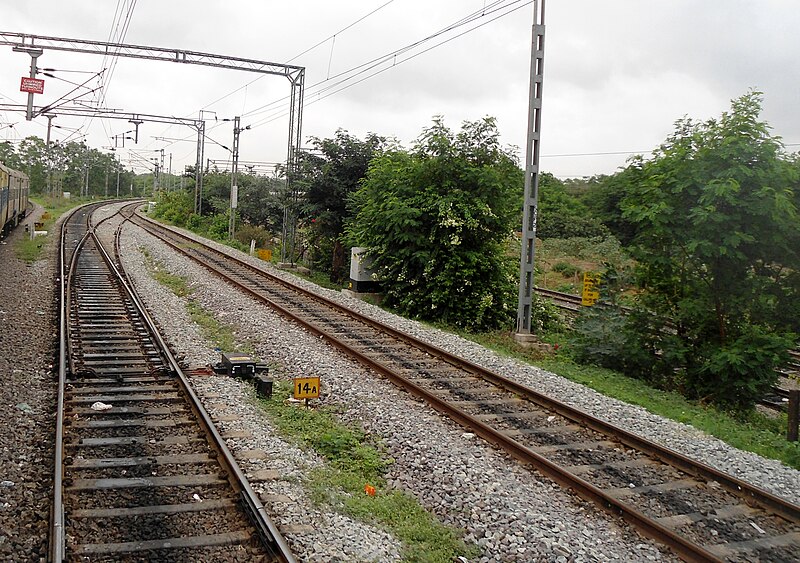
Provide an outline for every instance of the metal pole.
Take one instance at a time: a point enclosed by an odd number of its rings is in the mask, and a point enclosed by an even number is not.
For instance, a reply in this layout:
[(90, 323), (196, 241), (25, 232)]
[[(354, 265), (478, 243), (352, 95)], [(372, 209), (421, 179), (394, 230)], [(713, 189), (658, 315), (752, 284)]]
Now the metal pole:
[(165, 169), (165, 155), (163, 147), (160, 151), (159, 172), (159, 187), (163, 189), (164, 189), (164, 186), (162, 186), (163, 182), (162, 183), (161, 175)]
[[(43, 49), (37, 49), (21, 47), (13, 47), (13, 51), (28, 53), (31, 57), (30, 78), (35, 78), (37, 73), (37, 58), (43, 54)], [(31, 121), (33, 118), (33, 93), (29, 91), (27, 102), (26, 120)]]
[(789, 400), (787, 422), (787, 441), (798, 441), (798, 428), (800, 417), (800, 390), (795, 389), (789, 391)]
[(159, 180), (160, 171), (158, 162), (156, 161), (154, 165), (153, 186), (153, 195), (155, 200), (155, 198), (160, 185)]
[(238, 205), (238, 193), (237, 178), (239, 150), (239, 136), (241, 131), (240, 126), (240, 116), (234, 117), (234, 130), (232, 156), (231, 179), (230, 207), (229, 226), (229, 238), (233, 239), (235, 232), (235, 216)]
[(294, 178), (302, 139), (302, 116), (304, 89), (304, 69), (295, 76), (290, 76), (291, 85), (288, 147), (287, 152), (287, 167), (286, 180), (287, 198), (285, 202), (282, 232), (282, 244), (281, 261), (286, 263), (286, 249), (288, 244), (290, 249), (289, 256), (290, 261), (294, 264), (294, 254), (297, 217), (296, 216), (298, 195)]
[(47, 180), (47, 193), (52, 196), (52, 162), (51, 137), (52, 119), (58, 116), (54, 115), (45, 115), (48, 121), (47, 134), (46, 146), (47, 154), (47, 165), (48, 169)]
[(202, 194), (203, 172), (202, 168), (203, 164), (205, 131), (205, 121), (202, 121), (202, 109), (199, 116), (201, 120), (198, 125), (198, 134), (196, 160), (195, 179), (195, 190), (194, 213), (200, 215), (202, 214)]
[(117, 168), (117, 173), (116, 192), (116, 197), (119, 198), (120, 180), (120, 175), (121, 169), (118, 165)]
[(519, 293), (517, 323), (517, 339), (524, 342), (531, 339), (532, 296), (534, 284), (533, 278), (538, 199), (542, 95), (545, 26), (544, 25), (544, 0), (534, 0), (529, 96), (528, 129), (526, 147), (524, 197)]

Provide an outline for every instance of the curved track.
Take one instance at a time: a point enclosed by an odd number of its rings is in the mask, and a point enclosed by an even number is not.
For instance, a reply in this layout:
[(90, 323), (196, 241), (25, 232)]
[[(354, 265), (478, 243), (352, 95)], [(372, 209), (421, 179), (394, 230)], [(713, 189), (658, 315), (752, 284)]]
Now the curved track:
[[(107, 251), (98, 226), (92, 224), (91, 215), (98, 205), (78, 209), (63, 224), (61, 238), (61, 300), (56, 473), (51, 538), (51, 561), (73, 560), (178, 561), (214, 560), (295, 561), (287, 545), (267, 514), (180, 369), (112, 254)], [(119, 226), (114, 238), (118, 246)]]
[(410, 392), (418, 396), (454, 420), (602, 508), (625, 519), (637, 529), (672, 549), (687, 561), (784, 561), (800, 559), (800, 507), (680, 454), (639, 437), (567, 405), (311, 293), (263, 270), (213, 249), (173, 230), (137, 216), (134, 222), (232, 284), (280, 312)]

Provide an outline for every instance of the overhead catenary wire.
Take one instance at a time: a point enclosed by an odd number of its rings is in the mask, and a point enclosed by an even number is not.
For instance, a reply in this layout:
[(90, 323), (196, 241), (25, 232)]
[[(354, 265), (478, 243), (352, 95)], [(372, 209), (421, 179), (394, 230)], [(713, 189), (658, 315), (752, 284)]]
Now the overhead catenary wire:
[[(395, 1), (389, 0), (377, 8), (374, 9), (365, 15), (352, 22), (341, 29), (298, 54), (285, 61), (286, 64), (290, 63), (319, 47), (336, 36), (341, 34), (370, 17)], [(205, 109), (239, 92), (265, 77), (265, 75), (260, 75), (228, 93), (217, 99), (204, 105), (201, 109)]]
[[(508, 8), (505, 12), (453, 36), (447, 38), (421, 51), (412, 54), (397, 61), (396, 57), (426, 42), (443, 34), (442, 30), (424, 39), (341, 73), (331, 78), (332, 80), (339, 76), (345, 76), (340, 81), (313, 90), (329, 81), (327, 79), (310, 86), (307, 98), (317, 97), (304, 103), (304, 107), (311, 105), (340, 92), (361, 83), (398, 65), (406, 62), (510, 14), (531, 4), (531, 0), (517, 0), (489, 11), (478, 11), (473, 14), (482, 14), (476, 17), (483, 17)], [(288, 115), (288, 110), (282, 107), (272, 110), (272, 114), (252, 124), (252, 128), (267, 124), (282, 118)], [(467, 16), (456, 24), (452, 24), (444, 29), (450, 31), (474, 21), (475, 17)], [(261, 107), (274, 106), (289, 99), (283, 98)], [(264, 112), (259, 109), (244, 115), (250, 116), (257, 115)], [(372, 73), (355, 80), (355, 78), (373, 70)], [(376, 69), (390, 61), (391, 65)], [(487, 7), (495, 6), (501, 2), (495, 2)], [(357, 70), (354, 74), (347, 76)]]
[[(305, 107), (311, 105), (405, 62), (430, 51), (440, 46), (531, 4), (531, 0), (495, 0), (481, 9), (472, 12), (419, 40), (341, 72), (307, 87)], [(244, 113), (241, 117), (252, 117), (265, 113), (269, 115), (251, 124), (251, 128), (267, 124), (290, 115), (287, 107), (290, 96), (284, 96), (269, 103)], [(447, 33), (499, 12), (504, 12), (467, 30), (443, 40), (428, 48), (403, 58), (398, 61), (397, 57)], [(391, 60), (392, 64), (354, 82), (356, 78)], [(333, 35), (315, 45), (312, 49), (324, 43), (337, 34)], [(321, 94), (335, 88), (335, 90), (323, 96)], [(209, 129), (210, 131), (221, 125), (217, 124)], [(332, 80), (336, 81), (332, 84), (325, 85)], [(312, 96), (318, 96), (311, 100)]]
[[(421, 39), (350, 68), (307, 87), (307, 98), (320, 93), (312, 90), (332, 80), (340, 80), (333, 84), (325, 87), (320, 91), (325, 91), (390, 61), (396, 66), (398, 56), (410, 51), (419, 46), (440, 36), (488, 15), (524, 2), (515, 9), (521, 8), (530, 4), (530, 0), (497, 0), (486, 7), (490, 10), (477, 10), (436, 31)], [(272, 111), (273, 106), (288, 104), (289, 97), (285, 96), (245, 113), (243, 117), (250, 117)], [(480, 26), (476, 26), (473, 30), (499, 18), (496, 17)], [(400, 62), (414, 58), (408, 57)], [(428, 49), (418, 54), (430, 51)], [(452, 38), (460, 37), (463, 33)], [(444, 41), (439, 44), (447, 43)]]
[[(137, 0), (130, 0), (130, 5), (127, 5), (128, 0), (118, 0), (108, 37), (108, 43), (123, 43), (128, 31)], [(97, 107), (103, 106), (119, 59), (115, 52), (106, 52), (101, 63), (101, 71), (109, 70), (100, 78), (97, 90), (99, 92), (95, 100)], [(107, 138), (110, 144), (112, 137), (106, 123), (107, 119), (101, 119), (100, 121)], [(90, 127), (94, 117), (86, 117), (81, 127)]]

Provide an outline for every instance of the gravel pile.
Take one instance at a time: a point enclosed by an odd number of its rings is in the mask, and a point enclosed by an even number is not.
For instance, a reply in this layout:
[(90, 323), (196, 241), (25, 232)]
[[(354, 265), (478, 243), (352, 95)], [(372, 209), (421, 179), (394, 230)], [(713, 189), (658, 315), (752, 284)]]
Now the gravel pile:
[[(49, 258), (54, 255), (54, 236), (47, 237), (47, 247), (42, 259), (32, 264), (18, 260), (14, 252), (15, 242), (28, 235), (21, 224), (8, 238), (0, 242), (0, 375), (0, 407), (4, 429), (0, 434), (0, 560), (19, 561), (44, 561), (46, 557), (49, 525), (49, 512), (52, 495), (52, 477), (56, 375), (51, 372), (51, 364), (54, 357), (52, 328), (55, 318), (53, 285), (55, 263)], [(39, 207), (25, 222), (37, 221), (43, 210)]]

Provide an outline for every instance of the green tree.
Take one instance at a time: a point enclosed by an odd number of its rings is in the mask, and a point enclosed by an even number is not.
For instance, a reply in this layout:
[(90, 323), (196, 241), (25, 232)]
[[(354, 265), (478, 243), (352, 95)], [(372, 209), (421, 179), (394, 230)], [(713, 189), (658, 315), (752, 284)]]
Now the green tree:
[(541, 239), (554, 238), (595, 237), (608, 235), (609, 231), (593, 215), (589, 208), (576, 197), (568, 192), (564, 183), (550, 173), (544, 173), (540, 175), (539, 194), (539, 205), (537, 229), (536, 236)]
[(243, 221), (256, 226), (260, 226), (273, 233), (277, 233), (281, 231), (283, 216), (283, 210), (279, 196), (285, 191), (285, 180), (278, 177), (271, 177), (247, 175), (246, 188), (239, 191), (239, 212)]
[(339, 283), (344, 279), (346, 262), (344, 252), (343, 238), (345, 221), (349, 218), (348, 200), (366, 174), (370, 160), (382, 150), (387, 140), (371, 133), (362, 141), (339, 128), (333, 138), (323, 139), (311, 138), (313, 150), (301, 152), (299, 181), (305, 192), (304, 218), (308, 225), (315, 248), (315, 266), (329, 272), (331, 281)]
[(0, 163), (1, 163), (10, 168), (18, 170), (21, 166), (19, 156), (16, 151), (13, 144), (8, 141), (3, 141), (0, 145)]
[(505, 254), (507, 240), (519, 220), (523, 175), (511, 151), (501, 148), (495, 120), (487, 117), (479, 121), (465, 123), (456, 135), (438, 117), (419, 137), (412, 151), (394, 148), (373, 159), (361, 187), (352, 197), (354, 218), (348, 225), (349, 241), (355, 245), (367, 247), (384, 288), (387, 304), (412, 317), (439, 321), (472, 330), (494, 328), (512, 322), (516, 309), (518, 257)]
[(799, 323), (781, 312), (800, 298), (800, 224), (797, 204), (798, 168), (784, 153), (779, 139), (770, 135), (767, 123), (760, 121), (761, 93), (752, 92), (732, 101), (732, 108), (718, 119), (696, 124), (687, 118), (678, 122), (676, 130), (654, 153), (652, 160), (636, 159), (621, 177), (625, 184), (620, 206), (624, 217), (634, 228), (632, 253), (638, 262), (639, 312), (631, 317), (639, 340), (630, 344), (653, 355), (642, 369), (652, 368), (667, 379), (677, 372), (688, 396), (712, 400), (724, 406), (739, 409), (750, 407), (775, 381), (775, 368), (785, 361)]
[(614, 175), (601, 177), (587, 192), (583, 200), (594, 216), (624, 245), (629, 245), (634, 239), (636, 232), (636, 225), (630, 220), (624, 217), (621, 202), (627, 192), (628, 187), (634, 185), (639, 182), (639, 176), (642, 172), (643, 158), (640, 154), (629, 159), (629, 166)]

